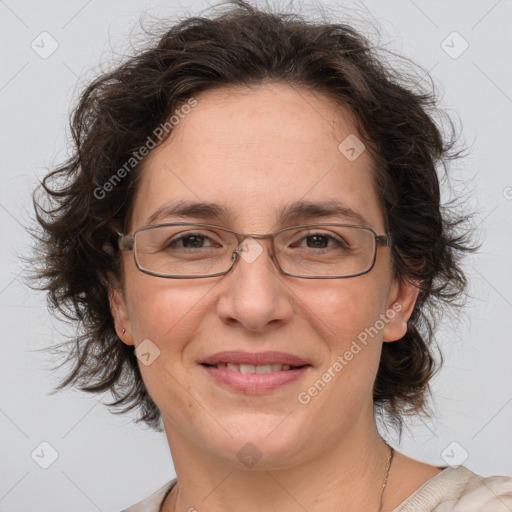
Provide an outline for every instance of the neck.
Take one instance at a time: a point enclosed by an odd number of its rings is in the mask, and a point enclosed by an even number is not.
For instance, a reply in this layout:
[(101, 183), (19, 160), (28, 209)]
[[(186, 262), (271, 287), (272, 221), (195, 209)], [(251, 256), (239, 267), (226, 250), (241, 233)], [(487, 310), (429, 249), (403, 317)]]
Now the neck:
[[(337, 438), (337, 442), (327, 446), (320, 452), (311, 453), (310, 449), (320, 438), (306, 444), (301, 452), (295, 445), (288, 460), (265, 457), (264, 448), (258, 453), (262, 456), (253, 467), (240, 469), (240, 464), (221, 458), (189, 439), (186, 434), (165, 427), (177, 475), (178, 483), (166, 500), (161, 512), (183, 512), (206, 509), (210, 512), (227, 512), (243, 510), (249, 512), (264, 510), (294, 511), (299, 510), (331, 510), (357, 512), (379, 511), (381, 504), (381, 494), (388, 467), (389, 449), (378, 433), (372, 416), (371, 424), (366, 428), (358, 425)], [(384, 508), (387, 501), (384, 494)]]

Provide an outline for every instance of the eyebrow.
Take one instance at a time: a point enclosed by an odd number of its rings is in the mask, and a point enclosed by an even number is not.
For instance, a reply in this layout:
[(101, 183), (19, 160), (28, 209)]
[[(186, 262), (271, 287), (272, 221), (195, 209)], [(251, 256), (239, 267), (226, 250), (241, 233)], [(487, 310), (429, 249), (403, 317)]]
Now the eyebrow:
[(363, 215), (354, 210), (341, 202), (332, 200), (328, 201), (316, 202), (304, 201), (300, 200), (283, 207), (279, 210), (279, 216), (281, 221), (286, 220), (301, 221), (310, 218), (318, 218), (341, 217), (369, 227), (370, 223), (365, 219)]
[(181, 200), (174, 203), (166, 204), (159, 208), (149, 217), (147, 223), (152, 224), (168, 217), (181, 217), (186, 218), (191, 217), (205, 219), (225, 220), (230, 216), (228, 210), (223, 206), (215, 203), (205, 202), (197, 202)]
[[(309, 219), (324, 219), (332, 217), (342, 218), (345, 220), (349, 220), (361, 225), (370, 226), (370, 223), (365, 219), (363, 215), (340, 202), (332, 200), (317, 202), (299, 200), (290, 204), (281, 206), (277, 211), (279, 222), (290, 221), (297, 222)], [(163, 205), (150, 215), (147, 221), (149, 225), (170, 217), (193, 218), (211, 221), (211, 220), (226, 221), (232, 216), (227, 208), (220, 204), (209, 202), (198, 202), (181, 200), (176, 202)]]

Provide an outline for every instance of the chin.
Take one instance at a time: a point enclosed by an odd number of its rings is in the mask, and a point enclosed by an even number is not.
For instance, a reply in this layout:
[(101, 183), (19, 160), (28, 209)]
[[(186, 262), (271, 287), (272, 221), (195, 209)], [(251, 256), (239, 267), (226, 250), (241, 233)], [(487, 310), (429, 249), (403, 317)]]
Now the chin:
[(293, 424), (291, 416), (284, 420), (282, 416), (274, 416), (266, 414), (248, 414), (243, 416), (238, 415), (225, 421), (218, 419), (223, 427), (221, 436), (211, 437), (211, 431), (205, 433), (204, 441), (216, 455), (235, 465), (240, 468), (259, 470), (268, 470), (285, 469), (293, 466), (296, 457), (304, 458), (303, 449), (308, 446), (304, 430)]

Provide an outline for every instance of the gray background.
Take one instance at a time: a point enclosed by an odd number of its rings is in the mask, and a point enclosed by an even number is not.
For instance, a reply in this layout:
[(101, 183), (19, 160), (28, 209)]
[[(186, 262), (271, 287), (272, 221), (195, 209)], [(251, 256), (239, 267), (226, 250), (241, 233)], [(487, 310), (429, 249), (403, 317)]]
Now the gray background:
[[(29, 237), (23, 227), (32, 224), (31, 192), (47, 168), (61, 162), (66, 155), (67, 123), (72, 100), (82, 84), (99, 72), (99, 64), (122, 58), (138, 33), (137, 20), (143, 11), (157, 18), (198, 13), (209, 4), (197, 1), (182, 5), (175, 1), (115, 0), (28, 1), (0, 0), (0, 40), (2, 50), (0, 72), (1, 143), (0, 208), (0, 316), (3, 328), (0, 416), (1, 441), (0, 511), (80, 512), (95, 511), (116, 512), (142, 499), (175, 476), (165, 436), (134, 425), (130, 418), (111, 415), (98, 397), (68, 391), (52, 396), (48, 394), (59, 378), (46, 370), (49, 356), (35, 351), (63, 339), (69, 328), (51, 318), (45, 308), (44, 294), (31, 291), (23, 283), (21, 256), (28, 254)], [(447, 359), (443, 370), (433, 383), (436, 420), (413, 420), (399, 448), (411, 456), (439, 466), (460, 462), (481, 475), (512, 474), (512, 389), (510, 320), (512, 312), (511, 233), (512, 195), (511, 150), (512, 86), (511, 58), (512, 38), (512, 0), (450, 1), (398, 0), (383, 2), (375, 0), (362, 3), (336, 2), (337, 14), (377, 19), (382, 26), (381, 42), (421, 64), (442, 88), (445, 108), (458, 114), (472, 153), (454, 168), (453, 176), (462, 180), (472, 179), (471, 206), (478, 208), (477, 224), (484, 244), (480, 252), (467, 260), (471, 298), (461, 318), (447, 317), (437, 337)], [(45, 37), (44, 52), (51, 49), (52, 40), (40, 34), (46, 30), (59, 45), (55, 52), (44, 59), (30, 46)], [(39, 463), (50, 462), (51, 451), (40, 442), (48, 442), (59, 455), (48, 469), (41, 468), (30, 455), (39, 452)], [(458, 57), (465, 40), (470, 47)]]

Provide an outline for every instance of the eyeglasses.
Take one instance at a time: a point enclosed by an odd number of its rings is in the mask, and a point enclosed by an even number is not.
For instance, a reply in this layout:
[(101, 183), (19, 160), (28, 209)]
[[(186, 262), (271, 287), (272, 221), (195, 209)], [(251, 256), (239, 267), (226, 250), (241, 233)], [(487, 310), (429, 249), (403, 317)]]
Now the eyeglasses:
[(262, 253), (263, 249), (256, 239), (271, 238), (272, 243), (271, 258), (282, 273), (289, 276), (310, 279), (345, 278), (358, 276), (369, 272), (375, 264), (378, 244), (389, 246), (389, 235), (378, 235), (369, 227), (331, 223), (321, 224), (311, 224), (288, 227), (269, 234), (244, 234), (217, 225), (190, 223), (170, 223), (140, 227), (131, 235), (119, 233), (118, 245), (121, 250), (133, 250), (135, 263), (139, 270), (152, 276), (181, 279), (214, 277), (228, 274), (240, 257), (250, 263)]

